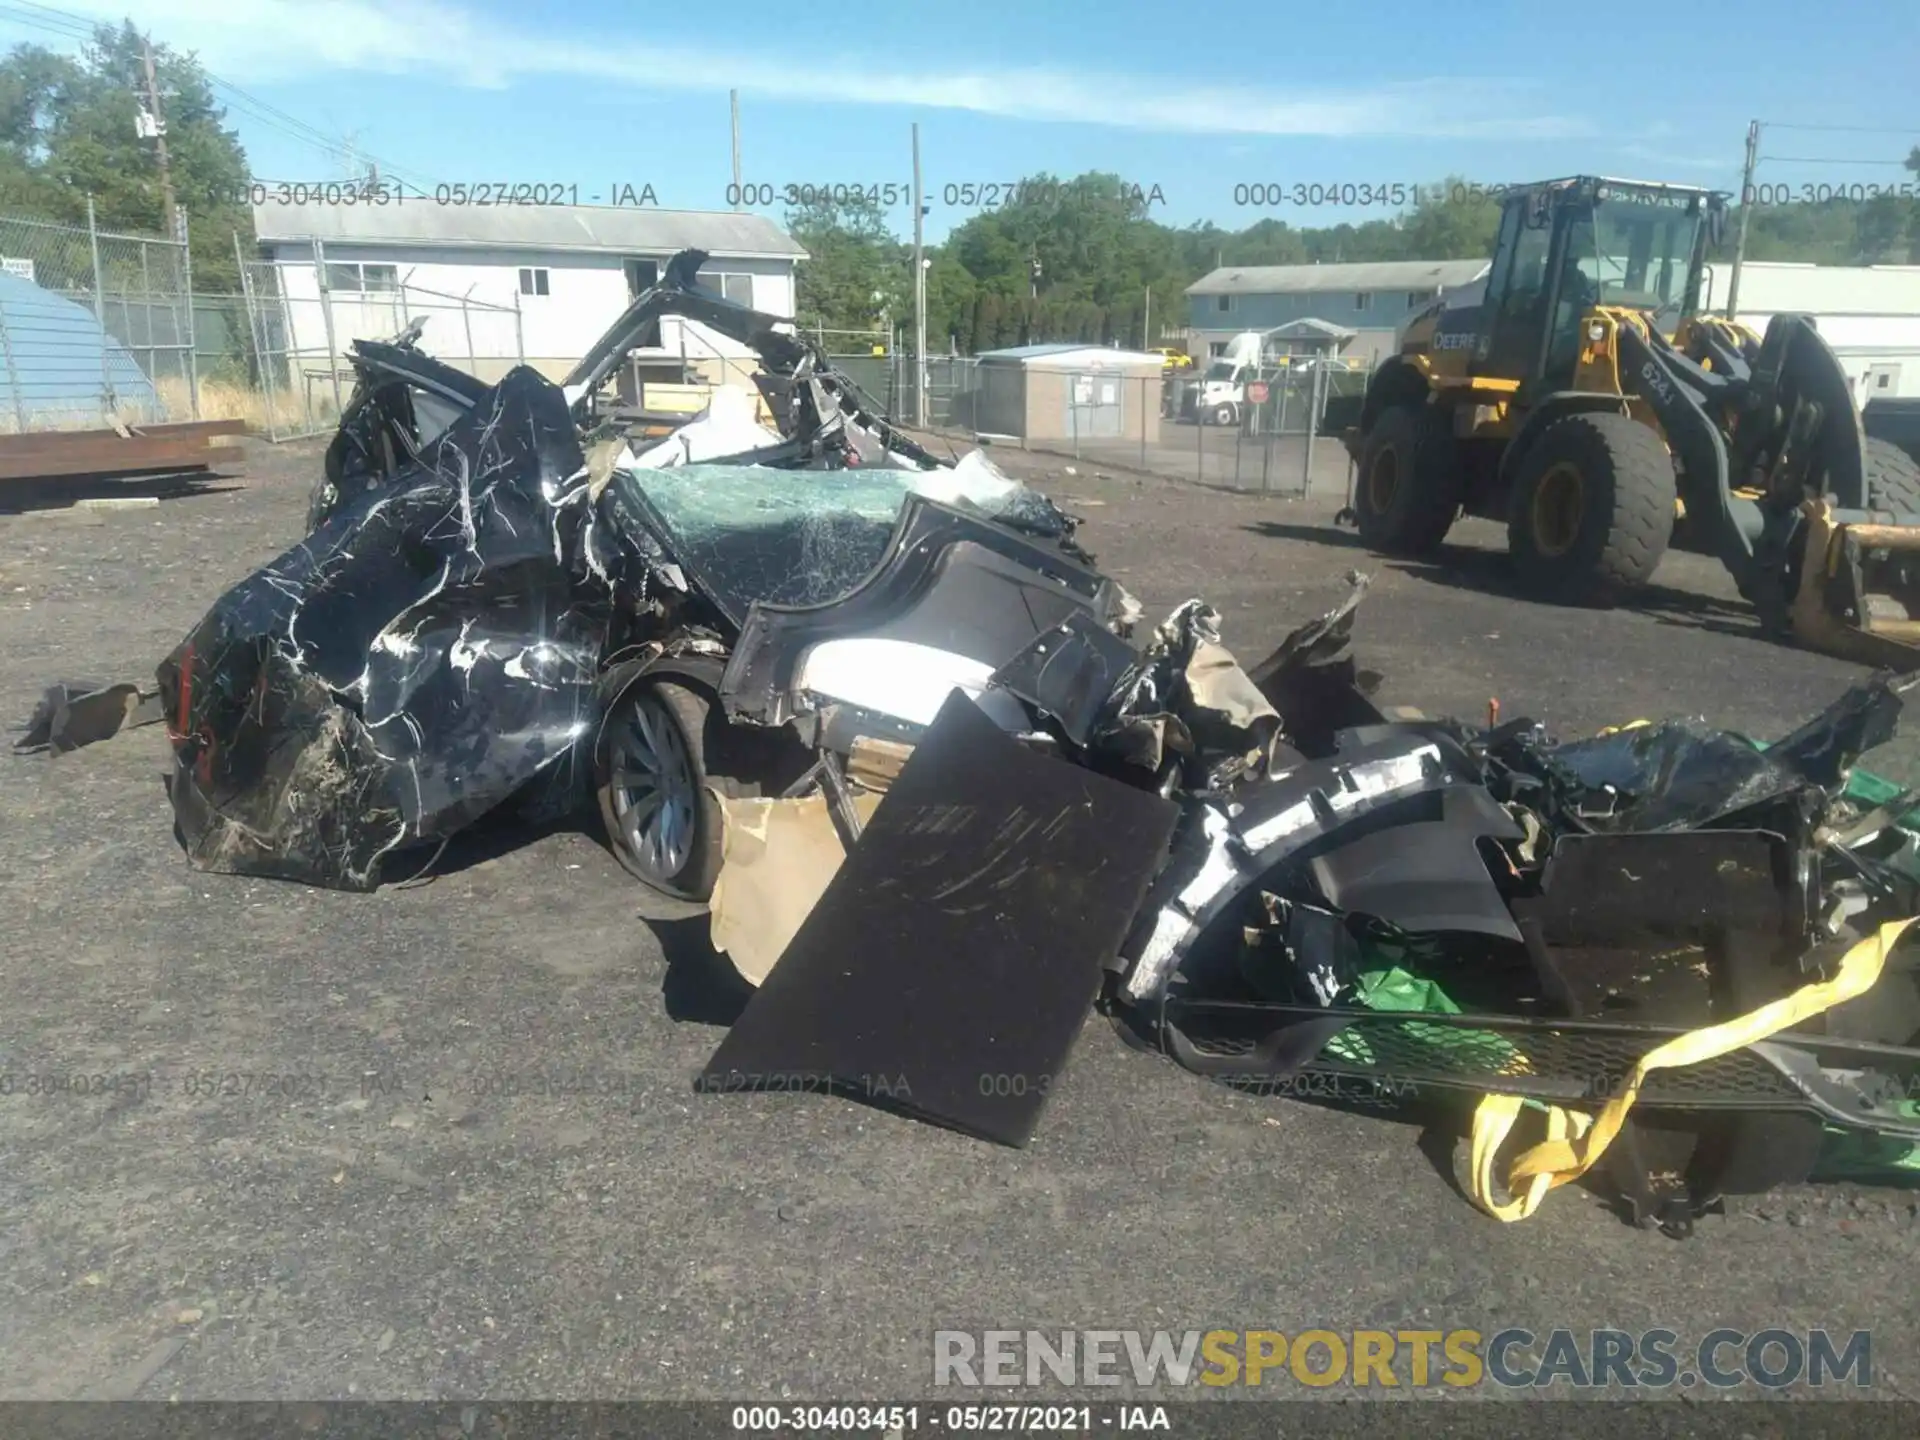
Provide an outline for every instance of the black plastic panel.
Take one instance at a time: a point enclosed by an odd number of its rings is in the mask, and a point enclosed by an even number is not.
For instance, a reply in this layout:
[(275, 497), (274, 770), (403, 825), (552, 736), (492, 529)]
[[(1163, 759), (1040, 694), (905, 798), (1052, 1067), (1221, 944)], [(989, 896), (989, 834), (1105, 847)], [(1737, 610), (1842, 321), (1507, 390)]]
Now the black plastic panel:
[(1099, 988), (1104, 963), (1116, 948), (1166, 850), (1178, 811), (1175, 804), (1022, 747), (962, 695), (945, 704), (833, 881), (708, 1065), (699, 1084), (706, 1090), (834, 1088), (891, 1104), (969, 1133), (1016, 1146), (1028, 1142)]

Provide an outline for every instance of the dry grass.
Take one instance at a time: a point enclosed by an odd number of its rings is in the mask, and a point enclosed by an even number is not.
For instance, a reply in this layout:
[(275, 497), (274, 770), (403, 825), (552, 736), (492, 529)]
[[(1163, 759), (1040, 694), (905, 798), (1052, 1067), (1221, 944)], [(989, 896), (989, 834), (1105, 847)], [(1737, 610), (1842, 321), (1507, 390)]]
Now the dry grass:
[[(204, 420), (242, 420), (257, 434), (323, 432), (335, 426), (338, 415), (330, 386), (314, 383), (310, 397), (291, 389), (276, 389), (271, 396), (261, 389), (203, 377), (198, 382), (199, 417)], [(30, 409), (25, 427), (0, 397), (0, 435), (112, 429), (113, 422), (92, 402), (60, 410), (38, 405)], [(164, 377), (154, 382), (160, 406), (151, 414), (145, 406), (122, 411), (117, 418), (126, 425), (184, 422), (195, 418), (191, 392), (185, 377)], [(348, 394), (349, 384), (343, 376), (342, 399)]]
[[(265, 434), (272, 430), (321, 428), (332, 425), (337, 418), (330, 387), (316, 385), (310, 401), (298, 390), (278, 389), (270, 395), (264, 390), (203, 377), (198, 383), (200, 419), (211, 420), (244, 420), (252, 430)], [(168, 377), (155, 383), (168, 416), (185, 420), (192, 415), (191, 399), (185, 379)]]

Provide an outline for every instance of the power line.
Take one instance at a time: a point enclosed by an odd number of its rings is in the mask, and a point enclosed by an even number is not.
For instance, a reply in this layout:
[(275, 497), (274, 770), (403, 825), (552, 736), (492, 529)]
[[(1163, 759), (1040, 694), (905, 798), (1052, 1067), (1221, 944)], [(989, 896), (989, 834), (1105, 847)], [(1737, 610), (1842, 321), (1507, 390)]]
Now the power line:
[(1875, 127), (1832, 125), (1799, 125), (1776, 122), (1763, 122), (1764, 128), (1773, 129), (1813, 132), (1874, 134), (1898, 134), (1920, 139), (1920, 126), (1904, 127)]
[(1845, 159), (1833, 157), (1812, 157), (1763, 155), (1759, 159), (1776, 163), (1787, 163), (1906, 168), (1906, 162), (1901, 160)]
[[(230, 107), (257, 124), (335, 158), (362, 157), (419, 191), (424, 183), (435, 184), (434, 178), (403, 167), (339, 139), (265, 101), (202, 66), (202, 71), (211, 86), (224, 95)], [(24, 26), (84, 42), (92, 41), (97, 27), (85, 17), (27, 0), (9, 0), (0, 6), (0, 15)]]

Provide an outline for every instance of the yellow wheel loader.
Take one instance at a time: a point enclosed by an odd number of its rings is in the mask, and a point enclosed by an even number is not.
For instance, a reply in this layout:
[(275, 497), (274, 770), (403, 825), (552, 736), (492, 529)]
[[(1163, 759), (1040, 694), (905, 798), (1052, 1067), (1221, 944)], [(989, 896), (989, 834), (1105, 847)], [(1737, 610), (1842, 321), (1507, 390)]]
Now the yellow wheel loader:
[(1920, 465), (1895, 445), (1866, 438), (1844, 371), (1807, 316), (1776, 315), (1764, 335), (1701, 312), (1704, 258), (1722, 234), (1727, 196), (1688, 187), (1578, 176), (1508, 191), (1485, 283), (1443, 297), (1407, 324), (1397, 354), (1378, 367), (1345, 440), (1357, 464), (1351, 515), (1366, 543), (1385, 554), (1431, 555), (1461, 513), (1505, 521), (1514, 570), (1529, 595), (1574, 601), (1611, 595), (1649, 580), (1680, 525), (1685, 543), (1718, 555), (1769, 630), (1866, 663), (1920, 669)]

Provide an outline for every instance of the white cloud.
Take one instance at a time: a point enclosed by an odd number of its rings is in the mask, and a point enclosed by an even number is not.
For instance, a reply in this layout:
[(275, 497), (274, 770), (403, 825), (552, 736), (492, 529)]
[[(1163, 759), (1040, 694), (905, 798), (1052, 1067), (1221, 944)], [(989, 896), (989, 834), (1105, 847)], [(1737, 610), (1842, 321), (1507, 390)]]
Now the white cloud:
[[(1165, 79), (1038, 68), (999, 70), (898, 68), (881, 59), (721, 51), (627, 39), (610, 42), (559, 33), (528, 31), (439, 0), (142, 0), (139, 23), (178, 48), (196, 50), (211, 71), (245, 84), (353, 72), (417, 77), (465, 87), (500, 88), (522, 81), (597, 80), (642, 90), (741, 90), (749, 95), (847, 104), (959, 110), (1020, 120), (1086, 123), (1158, 132), (1276, 136), (1550, 139), (1588, 133), (1588, 124), (1527, 112), (1538, 90), (1495, 80), (1436, 79), (1345, 88), (1265, 90), (1169, 85)], [(66, 0), (67, 6), (115, 21), (126, 0)]]

